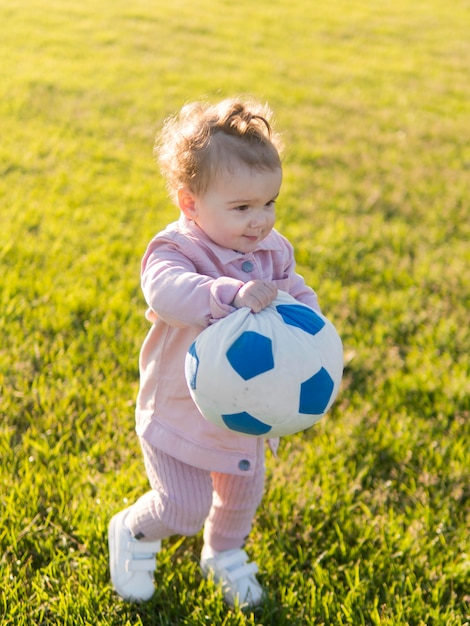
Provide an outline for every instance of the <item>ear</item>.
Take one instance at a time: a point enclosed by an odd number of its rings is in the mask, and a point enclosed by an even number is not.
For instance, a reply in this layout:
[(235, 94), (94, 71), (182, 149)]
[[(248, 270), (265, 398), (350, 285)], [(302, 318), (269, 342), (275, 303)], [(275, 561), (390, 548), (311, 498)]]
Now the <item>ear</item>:
[(193, 220), (196, 218), (197, 212), (195, 204), (195, 198), (191, 191), (186, 187), (178, 189), (178, 203), (180, 208), (183, 213), (189, 220)]

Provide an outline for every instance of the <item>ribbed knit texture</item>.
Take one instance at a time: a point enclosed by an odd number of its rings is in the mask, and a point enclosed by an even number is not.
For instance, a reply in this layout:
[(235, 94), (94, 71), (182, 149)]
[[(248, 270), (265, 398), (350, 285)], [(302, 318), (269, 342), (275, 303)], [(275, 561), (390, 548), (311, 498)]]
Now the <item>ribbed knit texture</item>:
[(252, 477), (247, 477), (236, 475), (212, 473), (214, 493), (213, 494), (212, 505), (204, 529), (204, 542), (217, 551), (224, 551), (242, 547), (251, 530), (253, 519), (262, 498), (264, 490), (264, 466), (261, 471), (257, 471)]
[(194, 535), (204, 526), (204, 542), (217, 551), (229, 550), (242, 547), (251, 529), (254, 516), (262, 498), (264, 486), (264, 465), (260, 464), (253, 476), (240, 476), (210, 472), (188, 465), (158, 450), (141, 440), (145, 464), (152, 490), (140, 498), (131, 508), (125, 523), (133, 535), (144, 540), (159, 540), (175, 534), (184, 535)]

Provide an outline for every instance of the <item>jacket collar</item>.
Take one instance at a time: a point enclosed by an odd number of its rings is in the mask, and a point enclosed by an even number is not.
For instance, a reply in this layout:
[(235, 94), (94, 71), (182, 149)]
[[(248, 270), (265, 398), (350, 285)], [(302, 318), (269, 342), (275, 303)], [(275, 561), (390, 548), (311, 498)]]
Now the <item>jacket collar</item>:
[(239, 258), (241, 258), (257, 252), (266, 250), (277, 251), (281, 249), (277, 238), (275, 234), (277, 231), (273, 230), (265, 239), (261, 241), (252, 253), (242, 253), (237, 251), (222, 247), (212, 241), (200, 227), (192, 221), (187, 219), (184, 215), (181, 215), (178, 221), (178, 226), (181, 232), (192, 239), (197, 240), (216, 254), (218, 259), (224, 264), (230, 263)]

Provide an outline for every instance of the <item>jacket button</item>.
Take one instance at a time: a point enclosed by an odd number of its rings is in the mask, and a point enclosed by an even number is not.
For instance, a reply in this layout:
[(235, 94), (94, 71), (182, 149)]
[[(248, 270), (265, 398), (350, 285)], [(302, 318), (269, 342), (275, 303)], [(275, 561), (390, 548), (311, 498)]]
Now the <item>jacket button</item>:
[(244, 459), (239, 462), (238, 467), (241, 471), (247, 471), (250, 469), (251, 465), (249, 460), (245, 459)]
[(252, 272), (254, 267), (252, 262), (248, 261), (244, 261), (242, 264), (241, 268), (243, 272), (248, 273)]

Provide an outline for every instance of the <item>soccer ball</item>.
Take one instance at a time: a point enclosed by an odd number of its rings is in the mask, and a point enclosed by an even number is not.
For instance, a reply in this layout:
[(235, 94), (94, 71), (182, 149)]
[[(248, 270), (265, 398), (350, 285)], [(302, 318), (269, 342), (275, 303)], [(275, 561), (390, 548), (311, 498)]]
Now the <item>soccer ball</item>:
[(185, 374), (190, 393), (201, 414), (212, 423), (241, 434), (262, 437), (275, 437), (294, 433), (307, 429), (320, 419), (330, 408), (337, 396), (343, 372), (343, 354), (341, 340), (333, 325), (321, 314), (298, 302), (285, 292), (278, 292), (278, 296), (269, 307), (258, 313), (253, 313), (246, 307), (240, 309), (205, 329), (191, 345), (186, 355)]

